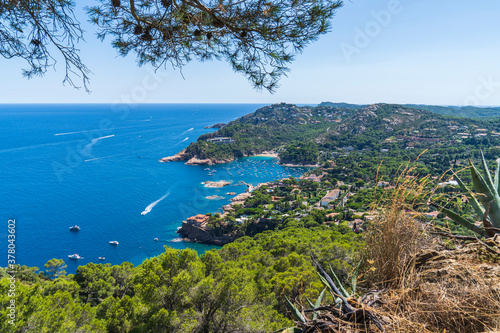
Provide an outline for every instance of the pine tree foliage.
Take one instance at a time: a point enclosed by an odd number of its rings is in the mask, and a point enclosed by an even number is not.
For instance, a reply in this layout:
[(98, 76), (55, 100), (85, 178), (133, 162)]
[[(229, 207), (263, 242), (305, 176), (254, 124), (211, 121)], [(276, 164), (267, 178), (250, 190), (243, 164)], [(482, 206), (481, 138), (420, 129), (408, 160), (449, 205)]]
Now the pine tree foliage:
[[(190, 61), (222, 60), (228, 62), (235, 71), (244, 74), (256, 88), (264, 88), (272, 92), (276, 89), (279, 79), (287, 73), (289, 65), (296, 54), (301, 52), (307, 45), (329, 30), (331, 20), (335, 12), (342, 4), (342, 0), (294, 0), (276, 1), (250, 0), (246, 1), (218, 0), (95, 0), (86, 9), (91, 22), (97, 27), (97, 35), (102, 41), (108, 36), (112, 38), (112, 44), (122, 56), (136, 54), (139, 65), (150, 64), (157, 68), (169, 65), (176, 69), (181, 69)], [(74, 78), (79, 76), (86, 90), (90, 72), (80, 58), (76, 45), (83, 37), (83, 31), (73, 12), (75, 4), (72, 0), (53, 0), (19, 1), (0, 1), (0, 53), (5, 59), (22, 58), (29, 64), (23, 73), (27, 78), (43, 74), (56, 63), (56, 52), (64, 59), (66, 68), (65, 82), (75, 86)]]

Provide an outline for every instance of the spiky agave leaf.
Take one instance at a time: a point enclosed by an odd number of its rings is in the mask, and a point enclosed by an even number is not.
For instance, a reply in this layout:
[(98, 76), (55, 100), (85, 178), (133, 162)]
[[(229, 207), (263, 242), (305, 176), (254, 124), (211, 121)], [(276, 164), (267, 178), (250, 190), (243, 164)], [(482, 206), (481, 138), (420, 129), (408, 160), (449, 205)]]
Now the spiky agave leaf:
[[(322, 292), (320, 294), (315, 304), (313, 304), (306, 296), (306, 299), (313, 310), (321, 306), (322, 301), (326, 290), (328, 289), (326, 288), (324, 288)], [(314, 321), (317, 317), (317, 313), (318, 312), (314, 311), (313, 315), (313, 319)]]
[(485, 208), (489, 205), (489, 214), (488, 212), (489, 220), (494, 228), (500, 228), (500, 197), (498, 193), (498, 189), (496, 188), (492, 179), (491, 174), (488, 167), (482, 151), (481, 151), (483, 170), (485, 174), (486, 178), (486, 183), (490, 189), (489, 193), (487, 194), (488, 200), (487, 202), (483, 202), (483, 207)]
[(330, 271), (332, 275), (332, 277), (334, 281), (339, 288), (339, 289), (342, 293), (344, 297), (349, 297), (351, 296), (346, 290), (343, 286), (339, 279), (336, 275), (331, 265), (329, 264)]
[(454, 221), (463, 226), (473, 231), (482, 236), (486, 235), (485, 234), (485, 231), (479, 227), (477, 226), (472, 222), (467, 220), (458, 214), (448, 209), (441, 206), (434, 204), (430, 204), (435, 207), (443, 213)]
[(495, 192), (494, 184), (492, 178), (491, 179), (491, 174), (488, 167), (483, 153), (481, 149), (481, 160), (483, 168), (483, 171), (486, 178), (485, 179), (486, 183), (490, 189), (490, 192), (493, 193)]
[(354, 309), (347, 301), (339, 289), (333, 281), (332, 279), (313, 257), (312, 258), (313, 262), (317, 268), (319, 272), (324, 278), (330, 286), (334, 293), (341, 299), (342, 303), (342, 312), (346, 313), (350, 313), (354, 311)]
[(497, 160), (497, 166), (494, 178), (494, 188), (498, 191), (500, 191), (500, 172), (500, 158), (498, 159)]
[(362, 261), (359, 261), (358, 265), (356, 267), (353, 272), (351, 280), (351, 286), (352, 292), (351, 296), (355, 294), (356, 293), (357, 283), (357, 279), (359, 271), (359, 267), (361, 266)]
[(469, 158), (469, 162), (471, 170), (471, 175), (474, 187), (475, 190), (478, 195), (479, 202), (480, 201), (483, 205), (483, 207), (489, 202), (493, 199), (491, 192), (486, 182), (475, 166)]
[(315, 306), (315, 308), (319, 307), (321, 304), (323, 300), (325, 294), (326, 288), (320, 293), (320, 294), (314, 306)]
[(295, 317), (295, 319), (304, 323), (306, 322), (306, 320), (304, 316), (292, 303), (285, 295), (285, 299), (286, 299), (293, 316)]
[(326, 287), (334, 300), (335, 306), (341, 303), (342, 301), (339, 297), (332, 289), (330, 285), (326, 280), (320, 273), (316, 271), (321, 281)]
[(479, 216), (483, 216), (485, 212), (485, 210), (478, 201), (476, 197), (472, 192), (463, 182), (458, 176), (458, 175), (454, 174), (454, 178), (457, 182), (462, 190), (462, 191), (466, 192), (469, 199), (475, 211)]

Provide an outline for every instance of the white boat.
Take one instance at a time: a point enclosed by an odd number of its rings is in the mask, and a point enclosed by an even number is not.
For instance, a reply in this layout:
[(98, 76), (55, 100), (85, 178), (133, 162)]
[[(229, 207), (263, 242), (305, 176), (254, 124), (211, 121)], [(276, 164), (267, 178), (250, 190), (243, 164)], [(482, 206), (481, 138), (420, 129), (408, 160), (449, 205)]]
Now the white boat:
[(82, 257), (77, 254), (72, 254), (74, 255), (69, 255), (67, 256), (71, 259), (77, 260), (82, 259), (84, 258)]
[(120, 243), (117, 241), (110, 241), (109, 244), (113, 245), (117, 245)]
[(105, 257), (100, 257), (97, 259), (101, 260), (105, 260)]
[(79, 231), (80, 229), (81, 228), (77, 225), (73, 225), (75, 226), (71, 226), (70, 229), (69, 227), (70, 231)]
[(154, 238), (154, 241), (158, 241), (158, 238)]

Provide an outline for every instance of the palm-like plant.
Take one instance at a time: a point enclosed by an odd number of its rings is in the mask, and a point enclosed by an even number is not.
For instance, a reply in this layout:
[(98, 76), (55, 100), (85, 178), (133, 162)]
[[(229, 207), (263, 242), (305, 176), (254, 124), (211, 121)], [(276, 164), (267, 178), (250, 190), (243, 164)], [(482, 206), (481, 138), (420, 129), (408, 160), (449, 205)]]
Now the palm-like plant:
[(438, 208), (443, 213), (454, 221), (482, 236), (493, 236), (497, 233), (500, 233), (500, 198), (499, 194), (500, 186), (500, 159), (497, 160), (498, 165), (493, 179), (487, 164), (483, 152), (481, 152), (482, 164), (484, 175), (481, 174), (469, 158), (471, 175), (474, 187), (473, 193), (456, 174), (453, 175), (461, 188), (466, 194), (474, 210), (482, 221), (482, 225), (478, 226), (474, 222), (467, 219), (452, 210), (433, 204), (432, 205)]

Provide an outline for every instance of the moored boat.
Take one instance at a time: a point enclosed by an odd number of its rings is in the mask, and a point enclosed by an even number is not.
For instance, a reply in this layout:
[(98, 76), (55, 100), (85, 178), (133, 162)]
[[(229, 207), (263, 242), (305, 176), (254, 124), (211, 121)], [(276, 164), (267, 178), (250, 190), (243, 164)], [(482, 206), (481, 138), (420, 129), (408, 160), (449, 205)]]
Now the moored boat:
[(70, 255), (67, 256), (71, 259), (77, 260), (82, 259), (84, 258), (82, 257), (75, 253), (76, 254)]
[(117, 241), (110, 241), (109, 244), (113, 245), (117, 245), (120, 243)]
[(71, 226), (70, 229), (69, 227), (70, 231), (79, 231), (80, 229), (81, 228), (77, 225), (73, 225), (75, 226)]

